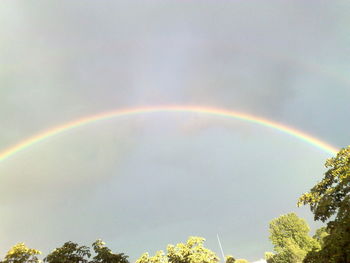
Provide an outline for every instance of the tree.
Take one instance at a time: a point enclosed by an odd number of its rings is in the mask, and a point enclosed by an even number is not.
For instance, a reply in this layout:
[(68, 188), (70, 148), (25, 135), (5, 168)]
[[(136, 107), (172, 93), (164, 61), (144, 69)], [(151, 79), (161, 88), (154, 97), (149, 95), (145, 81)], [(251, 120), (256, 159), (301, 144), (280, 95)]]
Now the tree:
[(215, 253), (208, 249), (203, 246), (205, 239), (200, 237), (189, 237), (186, 243), (179, 243), (176, 245), (167, 245), (167, 254), (165, 255), (163, 251), (158, 251), (154, 257), (150, 257), (148, 253), (144, 253), (135, 263), (217, 263), (219, 260)]
[(116, 254), (112, 253), (112, 252), (109, 248), (105, 246), (105, 243), (101, 240), (100, 239), (95, 241), (92, 245), (93, 248), (96, 254), (93, 258), (93, 260), (89, 263), (129, 263), (128, 259), (127, 261), (128, 255), (127, 257), (124, 253)]
[(176, 246), (172, 245), (168, 245), (167, 250), (167, 255), (169, 263), (215, 263), (219, 261), (219, 259), (214, 252), (208, 249), (203, 246), (205, 239), (200, 237), (195, 237), (191, 236), (185, 244), (181, 243), (177, 244)]
[(40, 250), (32, 249), (28, 248), (24, 243), (18, 243), (9, 250), (6, 255), (4, 259), (1, 263), (39, 263), (39, 260), (37, 256), (41, 254)]
[(270, 239), (273, 243), (276, 254), (268, 253), (265, 256), (268, 263), (296, 263), (301, 262), (309, 251), (319, 249), (320, 247), (319, 243), (314, 239), (308, 235), (310, 230), (305, 220), (301, 219), (294, 213), (288, 213), (290, 214), (283, 215), (275, 219), (270, 222)]
[(52, 251), (48, 256), (44, 258), (44, 261), (48, 263), (88, 263), (88, 259), (91, 255), (90, 250), (88, 247), (84, 246), (80, 246), (77, 244), (70, 241), (65, 243), (64, 244), (63, 246)]
[(322, 180), (318, 183), (308, 192), (302, 195), (298, 201), (298, 205), (309, 205), (314, 215), (314, 219), (324, 222), (328, 221), (326, 231), (330, 234), (323, 238), (323, 245), (321, 249), (312, 251), (306, 258), (304, 262), (324, 262), (337, 263), (350, 262), (350, 146), (339, 151), (336, 156), (327, 160), (324, 166), (328, 169)]
[(235, 263), (236, 260), (235, 259), (233, 256), (227, 256), (226, 259), (225, 263)]

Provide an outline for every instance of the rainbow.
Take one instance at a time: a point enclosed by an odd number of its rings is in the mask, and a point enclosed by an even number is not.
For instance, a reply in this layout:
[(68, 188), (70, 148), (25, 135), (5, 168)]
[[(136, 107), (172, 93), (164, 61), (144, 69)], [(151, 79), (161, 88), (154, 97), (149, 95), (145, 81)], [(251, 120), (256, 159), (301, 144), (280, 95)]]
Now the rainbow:
[(239, 112), (222, 109), (194, 106), (158, 106), (156, 107), (141, 107), (128, 109), (124, 109), (106, 112), (82, 118), (57, 126), (31, 137), (5, 150), (0, 152), (0, 162), (14, 155), (19, 152), (51, 137), (62, 133), (69, 130), (100, 121), (125, 116), (161, 112), (172, 112), (195, 113), (236, 119), (253, 123), (272, 128), (299, 139), (324, 151), (333, 155), (334, 155), (338, 152), (337, 148), (312, 136), (293, 128), (260, 117)]

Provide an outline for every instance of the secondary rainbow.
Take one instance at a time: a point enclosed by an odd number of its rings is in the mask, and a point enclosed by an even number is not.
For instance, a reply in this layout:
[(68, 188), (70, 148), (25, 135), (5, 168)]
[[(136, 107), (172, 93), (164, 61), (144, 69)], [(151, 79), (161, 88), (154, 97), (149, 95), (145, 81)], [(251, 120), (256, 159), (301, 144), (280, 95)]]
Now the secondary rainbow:
[(126, 109), (120, 109), (85, 117), (57, 126), (31, 137), (1, 152), (0, 153), (0, 162), (12, 156), (21, 151), (34, 145), (51, 137), (72, 129), (97, 122), (123, 116), (154, 113), (159, 112), (173, 112), (194, 113), (210, 115), (229, 118), (232, 118), (257, 124), (275, 129), (290, 135), (299, 139), (324, 151), (333, 155), (339, 152), (337, 148), (315, 137), (293, 128), (276, 122), (253, 115), (222, 109), (194, 106), (159, 106), (155, 107), (141, 107)]

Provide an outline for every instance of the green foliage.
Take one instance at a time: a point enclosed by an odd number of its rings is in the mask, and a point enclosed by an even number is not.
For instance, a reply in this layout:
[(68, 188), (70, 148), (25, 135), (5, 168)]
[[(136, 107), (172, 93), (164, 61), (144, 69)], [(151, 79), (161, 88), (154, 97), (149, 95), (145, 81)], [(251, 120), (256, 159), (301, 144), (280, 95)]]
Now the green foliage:
[(91, 254), (89, 248), (85, 246), (80, 246), (79, 248), (78, 244), (68, 241), (70, 242), (65, 242), (63, 246), (52, 251), (48, 256), (44, 258), (44, 261), (48, 263), (88, 263), (88, 259), (86, 258), (90, 258)]
[(316, 240), (317, 240), (321, 247), (321, 249), (324, 245), (324, 241), (325, 237), (326, 237), (330, 234), (329, 233), (326, 227), (322, 227), (318, 229), (317, 229), (314, 236), (312, 237)]
[(3, 261), (0, 262), (5, 263), (39, 263), (39, 259), (36, 256), (42, 253), (39, 250), (33, 249), (28, 248), (24, 243), (18, 243), (9, 250), (6, 255)]
[(167, 250), (167, 255), (169, 263), (215, 263), (219, 261), (219, 259), (214, 252), (208, 249), (203, 246), (205, 239), (200, 237), (189, 237), (188, 241), (184, 244), (179, 242), (176, 246), (172, 245), (168, 245)]
[(233, 256), (230, 255), (226, 257), (226, 259), (225, 263), (235, 263), (236, 260), (235, 259)]
[(135, 263), (217, 263), (219, 260), (215, 253), (208, 249), (203, 246), (205, 239), (200, 237), (190, 237), (186, 243), (179, 243), (176, 245), (167, 245), (167, 254), (165, 255), (163, 251), (158, 251), (154, 257), (150, 257), (148, 253), (144, 253)]
[[(309, 253), (305, 259), (306, 263), (316, 262), (339, 263), (350, 262), (350, 145), (346, 148), (340, 150), (336, 157), (328, 159), (325, 165), (328, 170), (325, 174), (323, 179), (312, 188), (309, 192), (304, 194), (299, 198), (298, 205), (309, 205), (311, 210), (314, 214), (314, 220), (329, 221), (326, 229), (329, 234), (324, 237), (321, 250), (314, 250)], [(333, 216), (334, 220), (330, 220)]]
[(302, 262), (307, 253), (307, 251), (303, 250), (298, 246), (290, 240), (288, 240), (285, 247), (277, 249), (276, 252), (278, 252), (278, 253), (272, 256), (268, 262), (279, 263), (297, 263)]
[(320, 249), (319, 243), (314, 239), (308, 235), (310, 230), (305, 220), (301, 219), (294, 213), (288, 213), (290, 214), (283, 215), (278, 218), (274, 219), (270, 222), (270, 239), (273, 243), (276, 254), (268, 253), (265, 254), (268, 263), (297, 263), (302, 261), (308, 252), (312, 250), (316, 250)]
[(148, 253), (146, 252), (147, 253), (143, 253), (140, 258), (137, 259), (135, 263), (150, 263), (152, 262), (150, 258)]
[(144, 253), (136, 262), (137, 263), (167, 263), (168, 261), (167, 257), (165, 256), (163, 251), (157, 251), (155, 255), (156, 256), (150, 257), (148, 253)]
[(112, 253), (112, 252), (109, 248), (105, 246), (105, 243), (100, 239), (95, 241), (92, 245), (93, 248), (96, 254), (91, 262), (92, 263), (129, 263), (128, 259), (127, 261), (128, 255), (127, 257), (124, 253), (116, 254)]
[(327, 160), (325, 166), (330, 169), (325, 174), (324, 178), (311, 189), (310, 192), (303, 194), (298, 201), (298, 205), (310, 205), (310, 208), (314, 215), (315, 220), (320, 220), (324, 222), (332, 216), (336, 214), (337, 219), (341, 220), (348, 217), (349, 212), (350, 198), (349, 194), (350, 190), (350, 146), (341, 150), (336, 157)]
[(268, 263), (273, 263), (273, 258), (275, 254), (271, 252), (265, 252), (265, 256), (264, 257), (267, 262)]

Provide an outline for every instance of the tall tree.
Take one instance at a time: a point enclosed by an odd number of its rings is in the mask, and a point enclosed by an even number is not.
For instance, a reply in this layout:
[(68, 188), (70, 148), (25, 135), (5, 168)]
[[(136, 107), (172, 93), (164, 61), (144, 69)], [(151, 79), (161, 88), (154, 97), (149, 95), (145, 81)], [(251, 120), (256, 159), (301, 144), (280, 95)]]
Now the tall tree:
[(270, 222), (270, 239), (273, 243), (276, 254), (269, 254), (266, 258), (268, 263), (298, 263), (302, 261), (308, 252), (312, 250), (316, 250), (320, 248), (319, 244), (316, 240), (309, 236), (310, 229), (305, 220), (301, 219), (294, 213), (288, 213), (290, 214), (283, 215), (275, 219)]
[(163, 251), (158, 251), (154, 257), (150, 257), (148, 253), (144, 253), (135, 263), (218, 263), (219, 259), (214, 252), (204, 247), (203, 242), (204, 244), (205, 239), (200, 237), (189, 237), (186, 243), (179, 243), (176, 245), (167, 245), (167, 254), (165, 255)]
[(336, 156), (327, 160), (325, 165), (328, 169), (322, 180), (313, 187), (309, 192), (304, 194), (299, 198), (298, 205), (309, 205), (315, 220), (319, 220), (323, 222), (327, 222), (327, 232), (330, 234), (323, 238), (324, 242), (322, 248), (318, 251), (313, 251), (306, 257), (305, 262), (326, 262), (337, 263), (350, 262), (350, 146), (339, 151)]
[(93, 258), (93, 260), (89, 263), (129, 263), (128, 259), (127, 261), (128, 256), (127, 256), (123, 253), (118, 254), (112, 253), (112, 251), (107, 247), (106, 247), (104, 242), (100, 239), (95, 241), (92, 245), (93, 248), (96, 254)]
[(65, 244), (61, 247), (54, 250), (48, 255), (44, 258), (44, 261), (48, 263), (88, 263), (88, 259), (91, 255), (90, 250), (87, 246), (80, 246), (77, 244), (70, 241), (65, 243), (63, 243)]
[(38, 250), (29, 248), (23, 243), (18, 243), (9, 250), (6, 255), (4, 259), (1, 263), (39, 263), (39, 260), (37, 256), (41, 254), (42, 253)]

